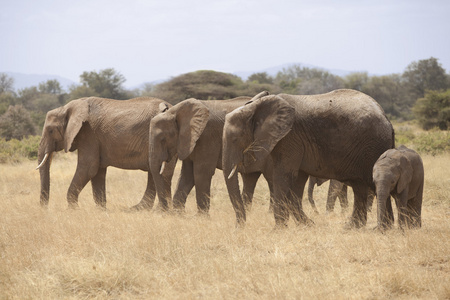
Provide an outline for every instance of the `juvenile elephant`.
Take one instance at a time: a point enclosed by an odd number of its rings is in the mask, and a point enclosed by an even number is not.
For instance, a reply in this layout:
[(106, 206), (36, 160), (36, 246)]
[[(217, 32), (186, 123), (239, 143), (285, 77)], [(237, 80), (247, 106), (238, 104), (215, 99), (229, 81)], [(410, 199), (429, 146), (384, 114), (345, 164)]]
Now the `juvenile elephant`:
[[(150, 163), (158, 194), (168, 192), (160, 173), (164, 170), (166, 163), (177, 156), (182, 162), (181, 174), (173, 198), (173, 204), (174, 210), (181, 212), (185, 209), (186, 198), (195, 185), (198, 213), (209, 213), (210, 201), (210, 190), (211, 180), (216, 168), (222, 169), (222, 135), (225, 115), (229, 112), (251, 100), (251, 97), (239, 97), (228, 100), (207, 100), (187, 99), (175, 105), (152, 119), (150, 127)], [(243, 196), (247, 204), (251, 202), (253, 192), (259, 176), (263, 173), (271, 189), (271, 172), (267, 168), (264, 161), (259, 168), (242, 174), (244, 187)]]
[(354, 207), (351, 219), (347, 226), (357, 228), (365, 225), (367, 220), (366, 201), (369, 188), (373, 188), (372, 171), (374, 163), (383, 152), (394, 147), (394, 129), (379, 104), (369, 96), (355, 90), (337, 90), (326, 94), (305, 96), (298, 96), (283, 94), (261, 97), (226, 115), (223, 139), (223, 168), (228, 190), (236, 215), (238, 225), (242, 225), (246, 218), (245, 210), (241, 199), (234, 196), (234, 190), (239, 189), (237, 176), (231, 171), (238, 167), (244, 169), (256, 162), (265, 161), (269, 154), (273, 161), (274, 215), (277, 228), (286, 226), (290, 212), (300, 222), (308, 224), (312, 222), (303, 212), (301, 200), (308, 174), (318, 177), (336, 179), (352, 187), (355, 195)]
[[(123, 101), (92, 97), (74, 100), (62, 107), (49, 111), (46, 117), (38, 152), (38, 159), (41, 183), (40, 203), (44, 206), (48, 205), (50, 186), (50, 166), (53, 153), (62, 150), (66, 152), (78, 150), (78, 164), (67, 194), (68, 206), (78, 206), (78, 195), (88, 182), (91, 181), (95, 203), (102, 207), (106, 207), (105, 179), (107, 166), (112, 166), (124, 169), (139, 169), (148, 172), (148, 179), (146, 191), (141, 201), (135, 208), (152, 208), (156, 193), (151, 173), (149, 169), (149, 128), (151, 118), (160, 112), (167, 110), (171, 105), (160, 99), (143, 97)], [(165, 198), (159, 198), (161, 209), (167, 209), (170, 194)], [(174, 163), (173, 161), (164, 174), (168, 179), (173, 176)]]
[[(341, 208), (344, 212), (348, 208), (347, 185), (337, 180), (331, 179), (329, 185), (326, 207), (326, 212), (333, 212), (334, 210), (336, 199), (339, 198), (340, 202)], [(309, 180), (308, 189), (308, 199), (315, 212), (318, 213), (313, 196), (313, 191), (315, 185), (319, 186), (329, 180), (310, 176)], [(374, 195), (370, 190), (367, 200), (367, 211), (370, 212), (373, 204)]]
[(418, 153), (402, 145), (395, 149), (391, 149), (384, 152), (376, 162), (373, 169), (373, 178), (376, 189), (378, 208), (377, 216), (378, 228), (383, 229), (390, 228), (393, 224), (393, 219), (385, 207), (391, 203), (390, 195), (394, 196), (398, 210), (399, 227), (407, 226), (408, 228), (421, 227), (421, 214), (424, 179), (424, 169), (422, 160)]

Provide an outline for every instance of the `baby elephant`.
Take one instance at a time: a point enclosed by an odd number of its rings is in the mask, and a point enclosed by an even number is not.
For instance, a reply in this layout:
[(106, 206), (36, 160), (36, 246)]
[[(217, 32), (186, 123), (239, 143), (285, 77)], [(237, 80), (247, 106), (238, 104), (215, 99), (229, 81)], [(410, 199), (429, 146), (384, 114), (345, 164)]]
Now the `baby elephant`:
[(377, 220), (379, 229), (385, 229), (392, 226), (393, 222), (393, 216), (390, 216), (385, 206), (390, 204), (390, 195), (394, 196), (398, 210), (398, 216), (400, 229), (405, 225), (409, 228), (416, 228), (421, 227), (421, 212), (423, 191), (424, 179), (424, 170), (422, 160), (416, 152), (402, 145), (395, 149), (391, 149), (384, 152), (376, 162), (373, 169), (373, 178), (376, 189), (378, 207)]

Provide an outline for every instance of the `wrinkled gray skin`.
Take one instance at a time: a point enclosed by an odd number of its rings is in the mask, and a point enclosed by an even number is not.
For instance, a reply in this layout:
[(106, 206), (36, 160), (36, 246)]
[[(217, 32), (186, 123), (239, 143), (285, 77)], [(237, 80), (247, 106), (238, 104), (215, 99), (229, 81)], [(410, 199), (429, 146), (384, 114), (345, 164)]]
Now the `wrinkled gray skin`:
[[(208, 214), (210, 206), (210, 192), (211, 180), (217, 168), (222, 170), (222, 135), (224, 122), (226, 114), (250, 101), (251, 97), (239, 97), (228, 100), (207, 100), (187, 99), (175, 105), (166, 111), (152, 119), (150, 129), (150, 162), (157, 193), (168, 193), (167, 186), (162, 185), (163, 179), (160, 174), (163, 163), (177, 157), (182, 161), (181, 174), (173, 198), (173, 209), (178, 212), (184, 212), (186, 199), (191, 190), (195, 186), (198, 214)], [(267, 176), (271, 173), (270, 166), (264, 162), (259, 169), (241, 174), (244, 185), (243, 197), (247, 206), (251, 206), (251, 200), (258, 179), (263, 172), (271, 190), (271, 177)]]
[(392, 227), (393, 223), (393, 219), (387, 211), (386, 207), (391, 202), (390, 195), (394, 197), (398, 210), (399, 227), (417, 228), (421, 227), (421, 214), (424, 179), (424, 172), (423, 163), (418, 153), (402, 145), (395, 149), (391, 149), (384, 152), (376, 162), (373, 169), (373, 178), (376, 189), (378, 207), (377, 218), (378, 228), (382, 230)]
[[(148, 172), (148, 181), (145, 193), (139, 204), (134, 208), (152, 208), (156, 196), (155, 188), (149, 166), (148, 154), (149, 150), (149, 132), (150, 120), (158, 113), (168, 109), (171, 105), (160, 99), (143, 97), (122, 101), (93, 97), (74, 100), (62, 107), (49, 111), (46, 117), (38, 152), (38, 163), (42, 162), (46, 153), (48, 158), (40, 168), (41, 187), (40, 204), (47, 207), (49, 201), (50, 185), (50, 168), (52, 153), (63, 150), (66, 152), (78, 150), (78, 162), (76, 171), (67, 193), (67, 200), (70, 207), (76, 207), (78, 203), (78, 196), (87, 183), (91, 181), (95, 203), (99, 206), (104, 208), (106, 204), (105, 179), (107, 167), (112, 166), (117, 168), (142, 170)], [(167, 209), (171, 194), (164, 198), (160, 198), (159, 204), (162, 209)], [(165, 177), (172, 178), (175, 163), (175, 159), (166, 170)]]
[[(339, 198), (340, 203), (342, 211), (346, 211), (348, 207), (347, 186), (343, 183), (337, 180), (331, 179), (329, 185), (326, 207), (326, 212), (329, 213), (334, 211), (335, 203), (337, 198)], [(329, 179), (324, 179), (310, 176), (309, 180), (308, 189), (308, 199), (312, 207), (316, 213), (318, 213), (313, 196), (314, 185), (320, 186)], [(373, 204), (374, 196), (375, 195), (370, 191), (367, 200), (367, 211), (370, 212)]]
[(262, 97), (228, 114), (225, 121), (223, 141), (223, 169), (231, 201), (235, 211), (238, 226), (245, 224), (246, 215), (243, 203), (236, 192), (239, 188), (238, 179), (235, 174), (231, 176), (233, 168), (237, 166), (239, 170), (245, 170), (266, 159), (270, 155), (273, 161), (274, 213), (276, 227), (286, 227), (290, 212), (297, 222), (307, 224), (313, 223), (303, 212), (301, 200), (305, 184), (309, 175), (318, 177), (335, 179), (353, 187), (355, 198), (353, 212), (350, 220), (346, 227), (363, 227), (367, 220), (366, 202), (369, 188), (373, 188), (372, 171), (374, 163), (383, 152), (394, 147), (394, 131), (384, 112), (375, 100), (360, 92), (352, 90), (337, 90), (326, 94), (306, 96), (298, 96), (283, 94)]

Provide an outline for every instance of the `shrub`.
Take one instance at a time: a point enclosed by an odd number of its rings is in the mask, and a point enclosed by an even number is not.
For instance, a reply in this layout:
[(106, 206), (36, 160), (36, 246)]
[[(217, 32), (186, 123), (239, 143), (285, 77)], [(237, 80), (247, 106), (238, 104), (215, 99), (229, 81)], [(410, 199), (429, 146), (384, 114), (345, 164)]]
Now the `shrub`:
[(33, 160), (37, 159), (40, 136), (30, 136), (25, 138), (20, 141), (16, 139), (12, 139), (8, 141), (4, 139), (0, 139), (0, 163), (16, 163), (21, 161), (24, 159), (29, 159)]

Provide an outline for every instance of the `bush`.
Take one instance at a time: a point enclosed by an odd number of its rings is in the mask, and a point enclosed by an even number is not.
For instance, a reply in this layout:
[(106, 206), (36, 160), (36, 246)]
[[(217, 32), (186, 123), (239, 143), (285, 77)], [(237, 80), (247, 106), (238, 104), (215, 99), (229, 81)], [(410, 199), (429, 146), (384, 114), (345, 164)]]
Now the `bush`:
[(12, 139), (8, 141), (4, 139), (0, 139), (0, 163), (16, 163), (21, 161), (24, 159), (36, 160), (37, 159), (40, 136), (30, 136), (20, 141), (16, 139)]

